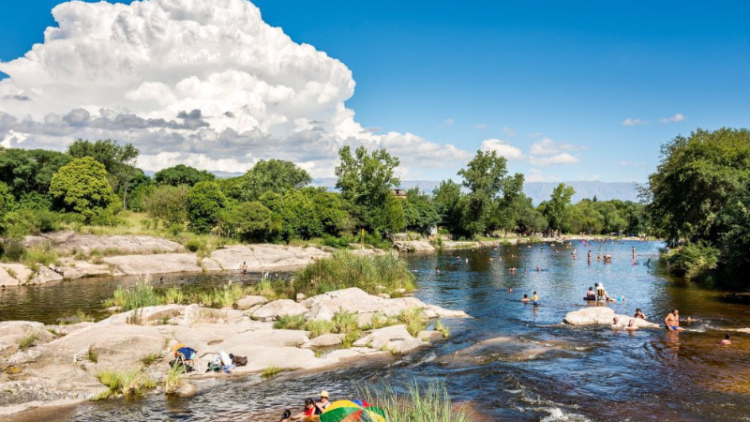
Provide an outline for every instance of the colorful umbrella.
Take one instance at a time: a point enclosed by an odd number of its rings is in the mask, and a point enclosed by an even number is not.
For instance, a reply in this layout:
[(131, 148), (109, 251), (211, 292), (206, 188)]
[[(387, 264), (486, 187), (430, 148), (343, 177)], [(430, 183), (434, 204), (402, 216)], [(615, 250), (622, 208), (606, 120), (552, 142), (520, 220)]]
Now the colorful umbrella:
[(352, 422), (356, 421), (367, 422), (386, 422), (385, 415), (381, 408), (370, 406), (367, 402), (361, 401), (340, 400), (332, 403), (320, 416), (320, 422)]

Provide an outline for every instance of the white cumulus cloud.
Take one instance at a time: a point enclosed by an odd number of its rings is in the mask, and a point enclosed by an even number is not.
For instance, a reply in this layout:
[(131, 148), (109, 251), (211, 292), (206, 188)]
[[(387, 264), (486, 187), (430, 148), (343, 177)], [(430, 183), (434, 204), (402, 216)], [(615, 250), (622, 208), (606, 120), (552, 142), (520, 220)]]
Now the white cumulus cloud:
[(678, 113), (672, 116), (659, 119), (660, 123), (670, 123), (681, 122), (685, 120), (686, 119), (684, 115), (682, 114)]
[(650, 122), (641, 119), (635, 118), (636, 119), (631, 118), (627, 118), (621, 123), (625, 126), (635, 126), (648, 124)]
[(518, 148), (502, 140), (496, 139), (487, 139), (482, 142), (480, 149), (484, 151), (495, 151), (498, 156), (502, 156), (509, 160), (520, 160), (524, 158), (523, 152)]
[(20, 58), (0, 64), (0, 70), (11, 77), (0, 81), (0, 139), (10, 146), (62, 149), (76, 138), (109, 138), (132, 143), (142, 151), (140, 166), (152, 171), (182, 162), (201, 168), (219, 171), (244, 171), (259, 159), (280, 158), (303, 164), (315, 175), (331, 175), (341, 145), (377, 147), (386, 146), (400, 156), (405, 167), (424, 168), (463, 164), (471, 154), (452, 146), (433, 143), (415, 135), (391, 132), (378, 136), (373, 129), (363, 128), (345, 103), (354, 94), (355, 83), (351, 72), (344, 64), (312, 46), (294, 42), (284, 32), (265, 23), (258, 8), (246, 0), (150, 0), (123, 4), (71, 2), (58, 5), (51, 12), (59, 26), (46, 29), (43, 41)]

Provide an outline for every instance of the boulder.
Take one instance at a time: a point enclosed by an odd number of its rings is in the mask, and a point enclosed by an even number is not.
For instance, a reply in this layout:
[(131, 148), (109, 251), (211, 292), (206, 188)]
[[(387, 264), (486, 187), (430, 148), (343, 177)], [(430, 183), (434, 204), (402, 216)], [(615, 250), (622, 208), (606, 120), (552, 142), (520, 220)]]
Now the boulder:
[(246, 310), (258, 305), (262, 305), (267, 303), (269, 301), (265, 297), (261, 296), (247, 296), (242, 298), (237, 301), (237, 308), (241, 310)]
[(357, 347), (371, 347), (377, 349), (385, 349), (394, 353), (398, 353), (402, 354), (427, 345), (427, 343), (419, 339), (412, 337), (406, 329), (406, 325), (396, 325), (372, 331), (366, 336), (356, 341), (353, 345)]
[(443, 335), (442, 332), (438, 331), (420, 331), (417, 336), (417, 338), (423, 341), (430, 342), (437, 341), (443, 339)]
[(338, 334), (324, 334), (309, 341), (301, 346), (303, 348), (328, 347), (335, 346), (342, 344), (342, 335)]
[(198, 263), (196, 255), (189, 253), (163, 253), (165, 254), (147, 255), (128, 255), (107, 257), (103, 259), (104, 262), (117, 268), (124, 274), (129, 275), (160, 274), (184, 272), (200, 272), (204, 270)]
[(85, 261), (76, 261), (71, 258), (60, 258), (61, 265), (54, 268), (54, 271), (60, 274), (65, 279), (77, 279), (89, 277), (106, 276), (112, 275), (117, 276), (123, 275), (122, 273), (105, 264), (95, 264)]
[(171, 305), (163, 305), (140, 308), (136, 311), (129, 311), (117, 314), (101, 321), (97, 324), (104, 325), (117, 325), (128, 324), (136, 315), (140, 319), (139, 323), (145, 325), (159, 323), (179, 315), (184, 311), (185, 305), (169, 304)]
[(416, 241), (398, 241), (394, 242), (394, 247), (401, 252), (428, 253), (434, 253), (435, 249), (428, 241), (424, 240), (420, 240)]
[(214, 251), (210, 257), (225, 269), (239, 269), (244, 261), (246, 262), (250, 271), (277, 271), (297, 269), (304, 267), (316, 259), (329, 257), (330, 253), (311, 247), (305, 248), (291, 247), (280, 245), (259, 244), (255, 245), (233, 245)]
[(34, 275), (30, 281), (30, 283), (37, 284), (43, 284), (49, 282), (63, 281), (63, 276), (52, 270), (44, 266), (40, 266), (38, 270)]
[(587, 307), (569, 313), (563, 318), (563, 323), (574, 326), (583, 326), (598, 325), (613, 326), (613, 322), (615, 317), (619, 320), (616, 328), (626, 328), (632, 319), (636, 328), (660, 328), (661, 326), (642, 319), (636, 318), (626, 315), (616, 314), (611, 308), (605, 307)]
[(125, 235), (103, 236), (80, 234), (70, 231), (56, 232), (43, 234), (39, 236), (28, 236), (24, 242), (27, 247), (32, 247), (44, 244), (50, 244), (61, 252), (72, 254), (79, 252), (89, 254), (94, 251), (118, 251), (124, 254), (150, 254), (182, 251), (183, 247), (178, 243), (159, 237), (139, 235)]
[(275, 320), (282, 316), (293, 315), (304, 315), (308, 313), (308, 309), (304, 306), (295, 302), (295, 301), (287, 299), (282, 299), (271, 302), (264, 305), (252, 313), (253, 318), (263, 321), (270, 321)]
[(25, 265), (12, 263), (0, 263), (0, 285), (5, 286), (15, 286), (27, 283), (34, 273), (27, 267)]
[(178, 388), (172, 393), (174, 396), (186, 398), (188, 397), (192, 397), (197, 394), (198, 389), (195, 385), (184, 380), (182, 380)]

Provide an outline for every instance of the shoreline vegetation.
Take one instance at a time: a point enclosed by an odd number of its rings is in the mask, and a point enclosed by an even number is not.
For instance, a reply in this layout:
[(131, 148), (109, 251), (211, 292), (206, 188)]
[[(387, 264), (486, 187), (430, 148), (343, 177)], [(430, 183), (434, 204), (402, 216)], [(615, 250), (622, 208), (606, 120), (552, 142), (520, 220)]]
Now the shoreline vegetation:
[[(144, 279), (131, 289), (118, 288), (108, 306), (120, 307), (114, 315), (98, 322), (83, 322), (67, 325), (48, 325), (25, 321), (0, 321), (0, 337), (8, 343), (1, 351), (4, 364), (0, 373), (6, 393), (0, 401), (0, 414), (18, 412), (47, 402), (97, 400), (120, 397), (137, 397), (147, 394), (194, 395), (201, 387), (201, 380), (210, 377), (227, 377), (225, 373), (202, 374), (204, 367), (222, 351), (248, 357), (248, 365), (232, 369), (232, 376), (250, 375), (271, 378), (282, 372), (298, 370), (326, 370), (349, 361), (366, 362), (391, 361), (396, 357), (413, 352), (450, 336), (450, 319), (468, 317), (465, 313), (426, 304), (408, 294), (415, 289), (414, 277), (403, 260), (392, 254), (361, 256), (340, 252), (309, 264), (288, 281), (264, 281), (248, 287), (230, 284), (199, 296), (183, 295), (179, 289), (156, 290)], [(168, 365), (178, 344), (197, 349), (196, 373), (187, 374)], [(419, 396), (428, 402), (439, 398), (432, 388)]]
[[(433, 249), (474, 247), (490, 241), (512, 242), (517, 238), (559, 237), (561, 233), (586, 233), (598, 236), (648, 233), (649, 223), (641, 204), (619, 201), (598, 201), (596, 197), (571, 204), (573, 189), (560, 184), (549, 199), (535, 207), (522, 191), (524, 176), (508, 174), (505, 158), (481, 151), (457, 174), (463, 182), (444, 181), (434, 192), (398, 189), (402, 181), (395, 176), (401, 161), (384, 149), (342, 148), (339, 152), (336, 191), (310, 187), (311, 177), (305, 170), (286, 160), (261, 160), (242, 176), (222, 179), (206, 171), (183, 165), (163, 169), (150, 177), (137, 167), (138, 148), (111, 140), (78, 140), (72, 143), (65, 152), (0, 148), (0, 278), (21, 283), (56, 279), (55, 269), (71, 262), (103, 275), (124, 269), (110, 257), (131, 255), (132, 251), (115, 242), (101, 247), (59, 248), (51, 236), (64, 231), (82, 237), (152, 236), (172, 242), (169, 247), (155, 245), (151, 253), (189, 252), (196, 255), (194, 270), (234, 269), (238, 263), (214, 265), (214, 254), (234, 247), (273, 244), (304, 248), (312, 246), (330, 253), (336, 250), (388, 250), (412, 238), (427, 239)], [(408, 244), (401, 251), (411, 251), (414, 245)]]

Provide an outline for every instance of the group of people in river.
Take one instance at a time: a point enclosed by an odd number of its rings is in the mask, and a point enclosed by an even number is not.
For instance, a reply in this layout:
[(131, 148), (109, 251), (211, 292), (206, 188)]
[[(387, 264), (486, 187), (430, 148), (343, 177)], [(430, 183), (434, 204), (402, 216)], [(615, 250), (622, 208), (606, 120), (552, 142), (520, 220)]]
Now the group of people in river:
[(328, 391), (324, 390), (319, 394), (320, 400), (316, 402), (311, 398), (305, 399), (303, 410), (300, 413), (294, 414), (288, 409), (283, 412), (280, 422), (287, 422), (307, 420), (323, 413), (330, 405), (330, 395)]

